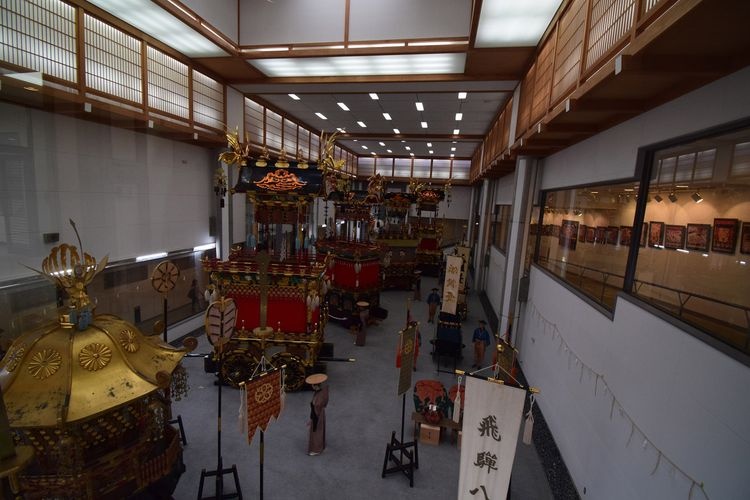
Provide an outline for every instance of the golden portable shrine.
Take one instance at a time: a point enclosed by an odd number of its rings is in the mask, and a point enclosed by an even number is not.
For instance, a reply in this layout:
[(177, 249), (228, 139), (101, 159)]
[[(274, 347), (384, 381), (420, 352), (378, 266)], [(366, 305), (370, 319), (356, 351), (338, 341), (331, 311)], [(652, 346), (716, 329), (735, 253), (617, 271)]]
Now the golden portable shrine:
[(20, 487), (25, 498), (91, 499), (140, 497), (162, 498), (170, 495), (184, 469), (180, 436), (170, 424), (172, 398), (179, 399), (187, 391), (186, 372), (180, 363), (184, 355), (196, 346), (195, 338), (185, 341), (187, 349), (178, 349), (162, 343), (158, 335), (145, 337), (133, 324), (112, 315), (94, 315), (94, 308), (86, 293), (86, 287), (106, 265), (106, 258), (99, 262), (74, 246), (64, 244), (54, 248), (43, 263), (41, 274), (66, 291), (70, 299), (69, 307), (60, 309), (58, 321), (22, 334), (15, 340), (0, 364), (0, 382), (15, 446), (32, 447), (35, 456), (20, 474)]
[[(238, 181), (231, 192), (246, 194), (248, 202), (248, 235), (245, 247), (233, 249), (226, 261), (205, 260), (202, 265), (210, 274), (211, 281), (219, 287), (223, 296), (233, 299), (237, 309), (234, 333), (225, 346), (220, 376), (224, 382), (235, 387), (248, 380), (264, 355), (274, 366), (286, 365), (284, 384), (287, 391), (302, 389), (306, 374), (325, 369), (318, 364), (318, 356), (324, 344), (324, 330), (327, 319), (326, 294), (328, 287), (326, 273), (330, 259), (326, 254), (315, 251), (311, 234), (313, 201), (323, 194), (326, 181), (336, 186), (339, 175), (329, 160), (319, 166), (299, 158), (289, 161), (284, 152), (273, 162), (264, 151), (257, 160), (250, 158), (249, 148), (241, 143), (235, 134), (228, 134), (230, 151), (221, 154), (220, 161), (239, 166)], [(268, 255), (270, 261), (261, 265), (260, 255)]]

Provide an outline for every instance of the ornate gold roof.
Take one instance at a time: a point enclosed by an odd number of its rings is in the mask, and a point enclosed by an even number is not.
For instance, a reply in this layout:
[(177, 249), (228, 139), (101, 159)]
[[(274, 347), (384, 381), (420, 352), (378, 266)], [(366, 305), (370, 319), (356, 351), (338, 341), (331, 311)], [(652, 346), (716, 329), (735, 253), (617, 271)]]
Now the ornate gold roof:
[(55, 426), (90, 418), (169, 386), (172, 374), (184, 355), (196, 345), (193, 338), (188, 349), (177, 349), (162, 343), (158, 337), (146, 337), (132, 324), (113, 315), (93, 315), (93, 309), (86, 293), (86, 286), (105, 266), (106, 258), (98, 264), (94, 258), (72, 246), (64, 244), (52, 249), (50, 256), (44, 259), (41, 274), (66, 290), (70, 298), (70, 306), (59, 313), (59, 321), (22, 334), (14, 342), (0, 363), (0, 383), (11, 426), (15, 428)]
[(98, 315), (85, 330), (79, 331), (71, 325), (53, 324), (21, 335), (13, 344), (0, 364), (0, 381), (11, 427), (45, 427), (83, 420), (142, 397), (169, 384), (171, 375), (188, 349), (176, 349), (161, 343), (158, 337), (146, 337), (133, 325), (112, 315)]

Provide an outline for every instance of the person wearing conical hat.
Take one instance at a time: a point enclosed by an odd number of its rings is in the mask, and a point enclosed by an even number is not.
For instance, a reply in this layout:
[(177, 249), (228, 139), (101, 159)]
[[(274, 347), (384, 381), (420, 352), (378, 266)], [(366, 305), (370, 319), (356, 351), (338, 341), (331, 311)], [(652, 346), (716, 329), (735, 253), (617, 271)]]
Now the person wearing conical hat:
[(327, 379), (327, 375), (318, 373), (311, 375), (306, 378), (306, 383), (312, 386), (314, 393), (311, 403), (310, 420), (308, 423), (309, 428), (308, 455), (315, 456), (323, 452), (325, 448), (325, 423), (326, 425), (325, 411), (329, 397), (328, 386), (323, 384)]

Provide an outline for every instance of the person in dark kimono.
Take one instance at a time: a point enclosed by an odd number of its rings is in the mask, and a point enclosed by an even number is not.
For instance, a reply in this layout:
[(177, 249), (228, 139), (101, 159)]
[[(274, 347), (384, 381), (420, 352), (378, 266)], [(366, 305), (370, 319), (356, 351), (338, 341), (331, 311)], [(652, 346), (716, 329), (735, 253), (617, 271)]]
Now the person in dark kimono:
[(327, 379), (327, 375), (323, 374), (314, 374), (307, 377), (305, 381), (312, 386), (314, 393), (310, 406), (310, 422), (308, 422), (309, 429), (308, 455), (313, 456), (318, 455), (324, 451), (325, 447), (325, 423), (326, 425), (325, 411), (329, 398), (328, 385), (322, 385)]

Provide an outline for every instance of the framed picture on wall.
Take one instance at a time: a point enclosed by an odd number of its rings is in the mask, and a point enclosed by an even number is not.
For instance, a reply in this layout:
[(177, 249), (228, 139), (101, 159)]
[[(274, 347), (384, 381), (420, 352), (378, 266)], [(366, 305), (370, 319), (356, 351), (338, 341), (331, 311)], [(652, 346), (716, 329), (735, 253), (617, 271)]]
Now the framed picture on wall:
[(737, 242), (739, 219), (730, 219), (718, 218), (714, 220), (711, 250), (716, 252), (734, 254)]
[(596, 240), (595, 236), (595, 232), (596, 228), (592, 226), (587, 226), (586, 231), (586, 242), (589, 243), (594, 243)]
[(605, 244), (605, 239), (606, 227), (598, 226), (595, 230), (595, 242), (598, 244)]
[(606, 243), (609, 245), (617, 245), (619, 232), (619, 227), (615, 226), (610, 226), (606, 228)]
[(620, 226), (620, 244), (628, 247), (631, 243), (632, 235), (632, 226)]
[(578, 237), (578, 241), (582, 243), (586, 241), (587, 226), (583, 224), (579, 225)]
[(572, 250), (575, 250), (577, 241), (579, 224), (577, 221), (567, 220), (563, 219), (560, 227), (559, 240), (559, 246)]
[(664, 244), (665, 248), (674, 249), (685, 249), (686, 230), (685, 226), (679, 225), (665, 225), (665, 237)]
[(665, 226), (665, 222), (657, 222), (651, 221), (649, 229), (648, 246), (651, 247), (659, 247), (663, 245)]
[(742, 233), (740, 247), (740, 252), (744, 254), (750, 254), (750, 222), (742, 222)]
[(687, 239), (686, 248), (689, 250), (694, 250), (707, 252), (709, 249), (711, 225), (707, 224), (697, 224), (689, 223), (687, 226)]
[(645, 247), (647, 244), (649, 232), (648, 234), (648, 223), (644, 222), (643, 225), (641, 234), (640, 245), (641, 247)]

